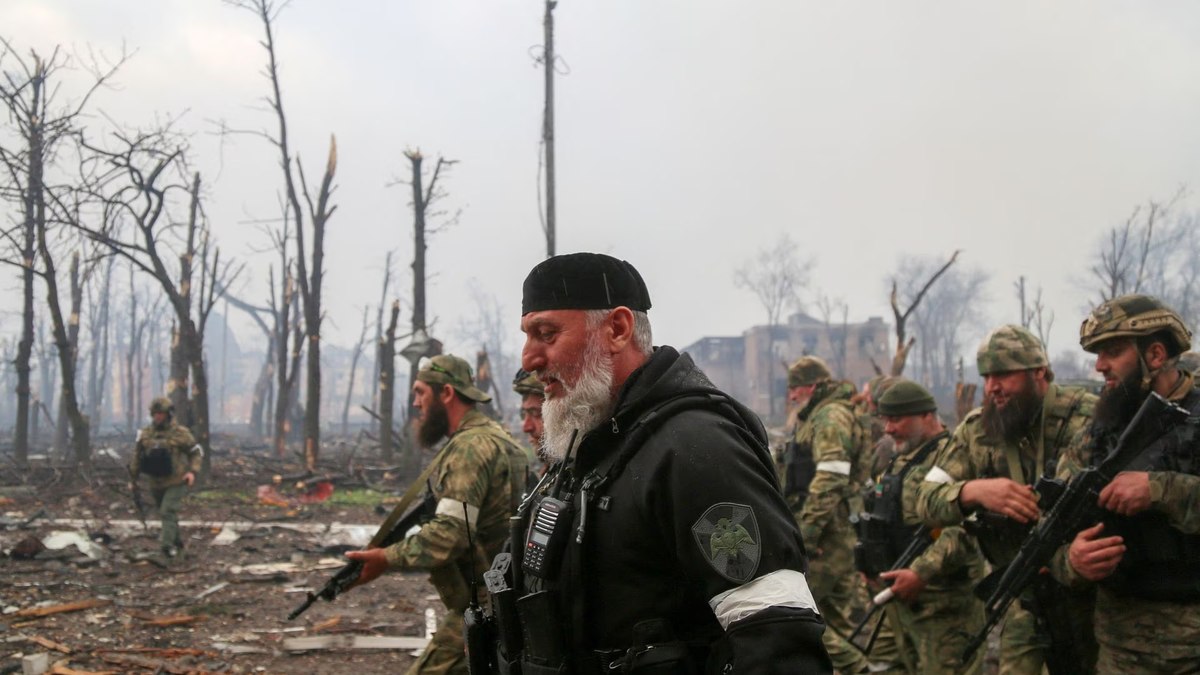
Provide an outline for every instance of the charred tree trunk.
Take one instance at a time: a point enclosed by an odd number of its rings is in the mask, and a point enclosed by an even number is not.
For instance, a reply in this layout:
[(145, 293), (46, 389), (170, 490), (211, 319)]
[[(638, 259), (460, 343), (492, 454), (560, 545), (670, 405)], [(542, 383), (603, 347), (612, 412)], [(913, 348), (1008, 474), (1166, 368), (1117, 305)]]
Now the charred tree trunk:
[(79, 309), (82, 293), (79, 278), (79, 254), (74, 254), (71, 267), (71, 291), (72, 313), (68, 322), (64, 320), (59, 297), (55, 268), (48, 244), (44, 216), (39, 219), (38, 243), (39, 252), (43, 261), (44, 279), (47, 289), (47, 305), (50, 313), (55, 343), (57, 347), (61, 372), (61, 410), (66, 423), (63, 427), (60, 449), (66, 449), (66, 432), (69, 425), (72, 461), (85, 470), (90, 470), (89, 433), (88, 422), (79, 408), (76, 391), (76, 349), (79, 326)]
[(16, 388), (17, 406), (14, 434), (14, 454), (18, 466), (25, 466), (28, 458), (31, 385), (31, 363), (34, 335), (34, 263), (36, 235), (39, 225), (39, 215), (44, 218), (45, 209), (43, 189), (44, 121), (37, 113), (43, 106), (42, 89), (45, 82), (45, 69), (40, 60), (36, 63), (30, 90), (32, 113), (24, 122), (27, 127), (29, 153), (28, 176), (23, 205), (22, 282), (22, 331), (17, 353), (16, 366), (18, 380)]
[(364, 306), (363, 313), (363, 322), (360, 337), (355, 347), (350, 368), (347, 389), (342, 415), (342, 436), (348, 436), (348, 420), (349, 412), (354, 392), (354, 388), (357, 366), (363, 350), (368, 326), (368, 309)]
[[(374, 342), (377, 346), (382, 343), (383, 327), (383, 315), (390, 284), (392, 264), (392, 254), (390, 250), (385, 257), (384, 277), (382, 286), (380, 302), (378, 306), (375, 328), (375, 338)], [(377, 357), (374, 364), (371, 382), (380, 383), (381, 363)], [(371, 407), (379, 412), (378, 387), (372, 386)], [(370, 429), (374, 432), (378, 429), (376, 417), (372, 416), (370, 422)]]
[(399, 301), (393, 301), (389, 322), (384, 339), (378, 342), (377, 360), (380, 365), (379, 391), (380, 443), (381, 458), (385, 462), (392, 462), (394, 455), (393, 430), (394, 404), (395, 333), (400, 309)]

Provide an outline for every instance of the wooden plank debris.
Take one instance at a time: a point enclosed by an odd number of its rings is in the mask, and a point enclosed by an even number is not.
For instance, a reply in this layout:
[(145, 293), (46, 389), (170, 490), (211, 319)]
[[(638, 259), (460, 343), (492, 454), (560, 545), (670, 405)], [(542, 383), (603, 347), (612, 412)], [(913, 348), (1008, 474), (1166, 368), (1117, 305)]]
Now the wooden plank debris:
[(118, 675), (118, 671), (88, 671), (73, 669), (67, 666), (59, 664), (50, 670), (46, 675)]
[(15, 617), (43, 617), (55, 614), (80, 611), (109, 605), (112, 601), (108, 599), (93, 598), (86, 600), (42, 607), (33, 607), (20, 610), (11, 615)]
[(327, 620), (319, 623), (310, 628), (312, 632), (321, 632), (334, 627), (341, 623), (342, 617), (341, 615), (337, 615)]
[(423, 649), (428, 643), (429, 639), (410, 636), (370, 636), (345, 634), (290, 638), (282, 640), (282, 648), (287, 651), (335, 650), (344, 649), (391, 649), (402, 650)]
[(148, 658), (126, 654), (106, 653), (99, 653), (98, 656), (105, 662), (127, 667), (131, 666), (148, 670), (157, 673), (163, 672), (175, 675), (218, 675), (210, 671), (204, 671), (193, 666), (176, 663), (168, 660)]
[(155, 627), (168, 627), (192, 624), (203, 619), (201, 616), (189, 615), (170, 615), (172, 616), (155, 617), (141, 620), (144, 626)]
[(27, 638), (28, 641), (37, 644), (42, 647), (48, 649), (64, 653), (65, 654), (70, 654), (73, 650), (68, 646), (40, 636), (32, 636)]

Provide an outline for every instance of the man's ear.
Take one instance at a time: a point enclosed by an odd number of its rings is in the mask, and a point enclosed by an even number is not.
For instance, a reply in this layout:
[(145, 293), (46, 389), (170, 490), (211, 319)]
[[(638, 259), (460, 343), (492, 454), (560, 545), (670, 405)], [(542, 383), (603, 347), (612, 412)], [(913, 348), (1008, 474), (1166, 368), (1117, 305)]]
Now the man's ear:
[(634, 318), (633, 313), (628, 307), (620, 306), (613, 309), (605, 319), (604, 328), (612, 353), (618, 353), (622, 351), (633, 341), (634, 325)]
[(1147, 346), (1143, 353), (1143, 357), (1148, 368), (1153, 371), (1162, 367), (1169, 358), (1166, 346), (1160, 341), (1154, 341)]
[(455, 398), (456, 394), (455, 389), (450, 384), (442, 384), (439, 390), (438, 395), (440, 401), (443, 405), (447, 405)]

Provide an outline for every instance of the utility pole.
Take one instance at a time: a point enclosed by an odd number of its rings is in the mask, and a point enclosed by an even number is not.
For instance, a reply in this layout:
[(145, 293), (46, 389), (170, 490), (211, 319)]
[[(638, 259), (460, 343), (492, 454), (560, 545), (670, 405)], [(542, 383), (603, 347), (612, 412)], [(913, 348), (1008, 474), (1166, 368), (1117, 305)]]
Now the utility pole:
[(557, 4), (556, 0), (547, 0), (544, 19), (544, 43), (543, 62), (545, 82), (545, 103), (543, 133), (543, 141), (545, 157), (546, 181), (546, 202), (545, 229), (547, 248), (547, 257), (554, 257), (556, 250), (556, 215), (555, 182), (554, 119), (554, 101), (553, 78), (554, 74), (553, 11)]

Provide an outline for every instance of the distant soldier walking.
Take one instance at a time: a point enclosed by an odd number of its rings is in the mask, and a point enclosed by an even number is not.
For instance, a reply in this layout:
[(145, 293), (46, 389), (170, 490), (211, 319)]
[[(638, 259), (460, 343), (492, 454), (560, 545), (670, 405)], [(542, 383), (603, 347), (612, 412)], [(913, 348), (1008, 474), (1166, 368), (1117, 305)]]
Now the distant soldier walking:
[(139, 432), (130, 465), (131, 489), (136, 493), (140, 474), (147, 475), (154, 500), (160, 515), (162, 527), (160, 541), (162, 554), (168, 559), (176, 557), (183, 547), (178, 525), (178, 516), (183, 498), (201, 469), (203, 450), (187, 428), (173, 421), (174, 408), (167, 397), (157, 397), (150, 404), (152, 423)]

